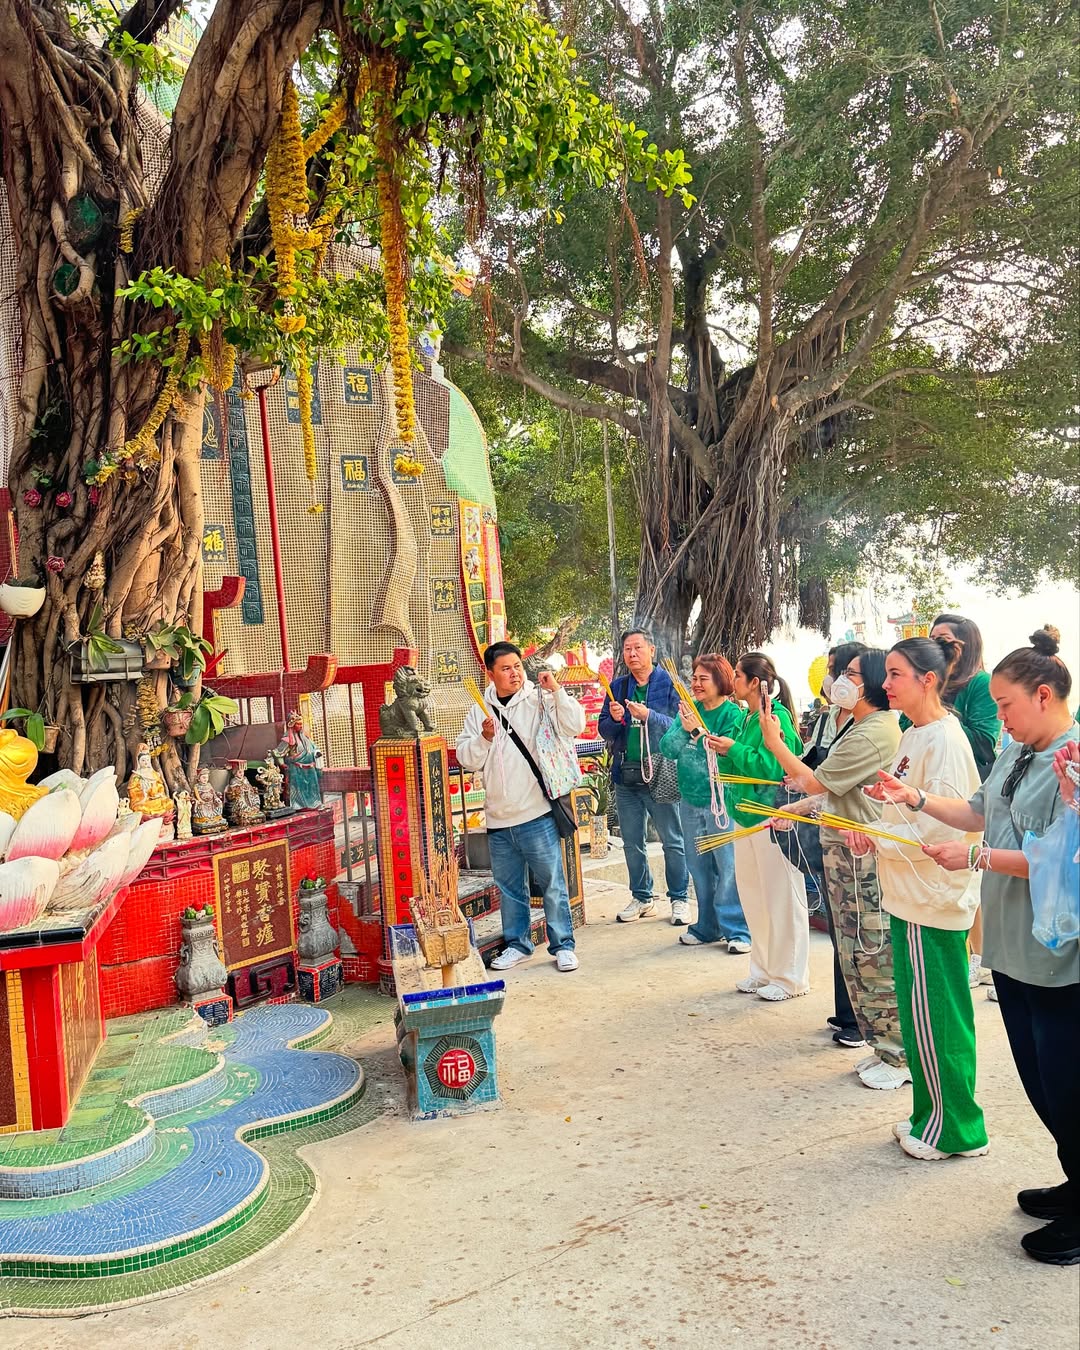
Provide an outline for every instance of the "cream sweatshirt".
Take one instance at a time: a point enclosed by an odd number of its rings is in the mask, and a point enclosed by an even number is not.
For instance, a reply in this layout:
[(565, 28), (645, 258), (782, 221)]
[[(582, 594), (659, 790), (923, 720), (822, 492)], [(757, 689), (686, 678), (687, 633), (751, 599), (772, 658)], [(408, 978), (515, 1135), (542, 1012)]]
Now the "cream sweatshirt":
[[(495, 740), (488, 742), (482, 736), (483, 716), (475, 703), (470, 709), (456, 744), (457, 761), (467, 769), (483, 772), (485, 797), (485, 818), (488, 829), (506, 828), (527, 823), (550, 812), (551, 806), (527, 763), (495, 715)], [(484, 700), (500, 711), (535, 757), (535, 751), (541, 699), (546, 699), (559, 734), (571, 741), (585, 729), (586, 717), (584, 708), (561, 688), (554, 694), (546, 694), (530, 680), (526, 680), (521, 688), (506, 705), (500, 704), (490, 682), (484, 693)]]
[[(946, 871), (921, 851), (921, 845), (962, 839), (969, 844), (979, 842), (980, 834), (960, 831), (905, 806), (884, 802), (880, 825), (883, 830), (912, 840), (911, 847), (875, 838), (883, 909), (905, 921), (943, 930), (968, 931), (973, 923), (979, 900), (979, 877), (967, 870)], [(952, 713), (940, 720), (903, 731), (891, 773), (909, 785), (920, 788), (924, 793), (968, 801), (979, 788), (980, 782), (971, 747), (958, 719)]]

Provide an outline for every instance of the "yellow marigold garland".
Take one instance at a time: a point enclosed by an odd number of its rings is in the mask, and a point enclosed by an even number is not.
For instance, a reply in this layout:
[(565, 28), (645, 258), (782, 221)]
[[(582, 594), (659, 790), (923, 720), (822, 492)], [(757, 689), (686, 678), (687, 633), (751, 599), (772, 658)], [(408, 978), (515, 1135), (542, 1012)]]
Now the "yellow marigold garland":
[(310, 514), (322, 513), (322, 505), (315, 500), (315, 485), (318, 471), (314, 430), (312, 418), (313, 396), (313, 377), (309, 354), (306, 344), (301, 343), (298, 348), (296, 376), (305, 473), (310, 485), (311, 502), (308, 508)]
[(160, 459), (160, 452), (154, 443), (154, 438), (163, 423), (175, 396), (185, 365), (190, 342), (190, 334), (185, 330), (179, 330), (171, 368), (146, 422), (136, 435), (125, 443), (123, 454), (143, 466)]
[(331, 105), (321, 123), (303, 142), (304, 158), (309, 159), (319, 151), (336, 133), (344, 123), (347, 109), (344, 94), (341, 94)]
[(384, 162), (377, 172), (376, 178), (381, 220), (381, 248), (389, 332), (390, 358), (393, 379), (398, 438), (403, 444), (412, 445), (415, 433), (415, 412), (412, 383), (412, 369), (406, 300), (405, 235), (398, 185), (390, 167)]
[(134, 225), (144, 212), (145, 207), (137, 207), (126, 211), (120, 221), (119, 246), (121, 251), (126, 254), (130, 254), (133, 250), (133, 235)]
[(422, 462), (403, 453), (398, 453), (393, 460), (393, 470), (402, 477), (417, 478), (421, 476), (424, 471), (424, 466)]

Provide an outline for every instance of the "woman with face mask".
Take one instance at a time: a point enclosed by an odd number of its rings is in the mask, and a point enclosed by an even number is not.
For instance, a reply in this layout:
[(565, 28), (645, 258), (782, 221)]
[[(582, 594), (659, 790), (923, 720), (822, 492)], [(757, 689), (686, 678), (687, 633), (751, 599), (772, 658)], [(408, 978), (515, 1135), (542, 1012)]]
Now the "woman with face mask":
[[(971, 747), (959, 723), (943, 701), (960, 649), (953, 641), (911, 637), (895, 645), (887, 655), (884, 688), (891, 707), (903, 713), (911, 724), (900, 739), (891, 771), (867, 792), (882, 803), (881, 829), (911, 844), (845, 831), (843, 838), (857, 857), (876, 850), (883, 909), (889, 913), (897, 1003), (906, 1056), (914, 1087), (911, 1119), (894, 1132), (907, 1155), (923, 1161), (984, 1154), (989, 1150), (982, 1110), (975, 1101), (975, 1049), (974, 1016), (968, 979), (967, 936), (979, 898), (970, 875), (941, 872), (922, 848), (946, 843), (967, 848), (978, 841), (970, 826), (958, 827), (924, 815), (923, 807), (930, 794), (964, 805), (978, 788), (979, 780)], [(886, 790), (895, 783), (912, 809), (895, 805)]]
[[(885, 1090), (898, 1088), (911, 1081), (899, 1026), (888, 915), (882, 911), (875, 854), (853, 857), (838, 831), (822, 825), (821, 832), (826, 897), (841, 970), (857, 1024), (857, 1038), (839, 1029), (834, 1037), (840, 1045), (869, 1044), (874, 1054), (861, 1062), (860, 1079), (868, 1087)], [(900, 737), (900, 728), (884, 690), (886, 672), (884, 651), (865, 648), (851, 656), (830, 687), (830, 700), (851, 719), (823, 762), (811, 769), (787, 750), (777, 721), (763, 710), (759, 714), (763, 740), (795, 787), (812, 795), (824, 794), (824, 809), (845, 818), (875, 823), (880, 817), (880, 807), (862, 792), (862, 787), (877, 783), (879, 771), (893, 764)], [(802, 810), (798, 802), (789, 809)]]
[[(751, 936), (750, 975), (736, 983), (737, 990), (777, 1003), (809, 992), (809, 927), (805, 883), (766, 829), (733, 841), (736, 883)], [(721, 772), (779, 782), (782, 775), (777, 759), (763, 744), (758, 711), (775, 690), (775, 711), (786, 746), (798, 755), (803, 746), (795, 726), (794, 707), (788, 685), (779, 678), (771, 660), (761, 652), (745, 653), (735, 665), (733, 691), (736, 699), (747, 704), (750, 712), (737, 736), (709, 735), (702, 738), (719, 755)], [(774, 787), (750, 785), (737, 787), (738, 797), (772, 802)], [(761, 818), (732, 807), (732, 813), (738, 825), (760, 825)]]
[[(1078, 758), (1070, 747), (1080, 733), (1068, 706), (1072, 678), (1059, 657), (1056, 630), (1043, 630), (1032, 635), (1031, 645), (1012, 652), (996, 665), (990, 683), (996, 706), (1013, 743), (1001, 754), (985, 783), (963, 801), (933, 793), (925, 794), (895, 776), (883, 775), (881, 792), (893, 811), (918, 812), (961, 831), (979, 831), (974, 847), (960, 841), (927, 844), (924, 852), (950, 877), (981, 876), (986, 960), (990, 966), (1016, 1067), (1029, 1100), (1055, 1141), (1066, 1181), (1056, 1186), (1020, 1190), (1016, 1200), (1022, 1212), (1050, 1222), (1020, 1239), (1023, 1247), (1033, 1258), (1055, 1265), (1080, 1264), (1080, 1077), (1074, 1064), (1080, 1039), (1080, 949), (1075, 938), (1048, 949), (1033, 936), (1033, 909), (1029, 879), (1032, 836), (1040, 840), (1076, 794), (1068, 790), (1065, 766)], [(905, 1130), (922, 1124), (914, 1118), (896, 1128)]]

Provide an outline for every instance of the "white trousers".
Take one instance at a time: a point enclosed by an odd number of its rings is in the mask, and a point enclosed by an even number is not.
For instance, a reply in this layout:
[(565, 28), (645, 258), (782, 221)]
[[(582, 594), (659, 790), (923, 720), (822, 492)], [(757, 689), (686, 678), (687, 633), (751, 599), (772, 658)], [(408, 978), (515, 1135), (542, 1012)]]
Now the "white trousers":
[(777, 985), (792, 995), (805, 994), (809, 988), (809, 940), (808, 909), (804, 877), (787, 860), (768, 829), (736, 840), (733, 845), (737, 888), (751, 936), (750, 977)]

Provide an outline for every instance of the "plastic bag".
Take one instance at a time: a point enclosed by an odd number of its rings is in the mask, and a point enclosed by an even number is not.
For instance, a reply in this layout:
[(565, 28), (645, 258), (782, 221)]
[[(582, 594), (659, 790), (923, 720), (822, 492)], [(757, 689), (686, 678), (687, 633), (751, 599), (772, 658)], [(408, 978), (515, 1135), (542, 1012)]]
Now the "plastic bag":
[(564, 796), (581, 782), (581, 771), (574, 746), (569, 739), (560, 735), (551, 710), (541, 693), (535, 750), (535, 757), (544, 779), (549, 796), (553, 799)]
[(1041, 838), (1028, 831), (1023, 840), (1022, 849), (1029, 862), (1029, 882), (1033, 913), (1032, 935), (1042, 945), (1054, 952), (1080, 936), (1080, 816), (1075, 803), (1059, 814)]

